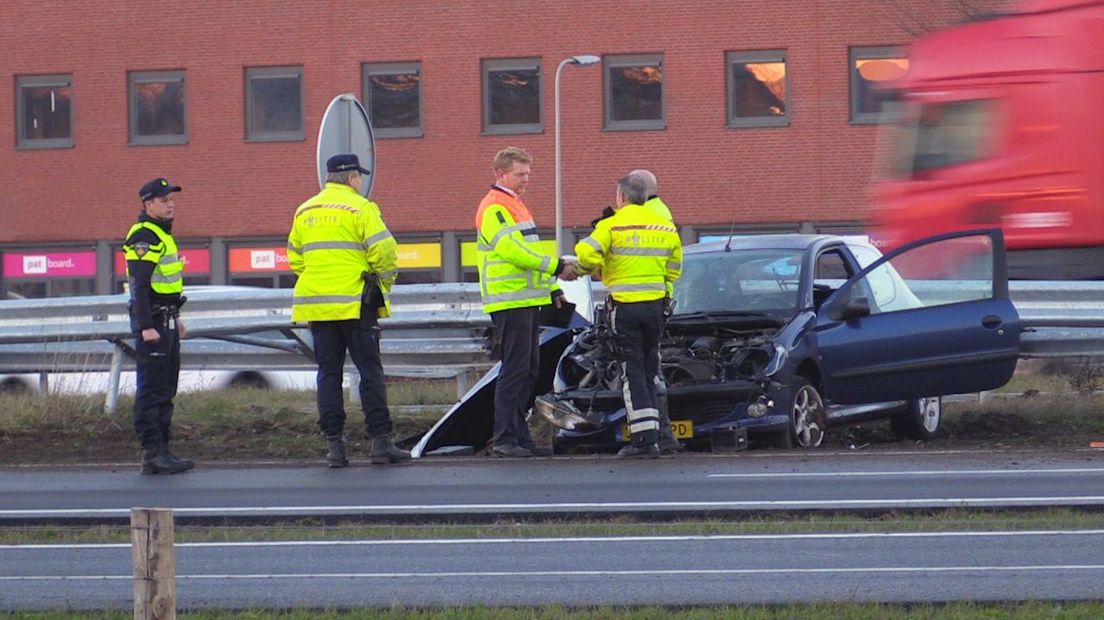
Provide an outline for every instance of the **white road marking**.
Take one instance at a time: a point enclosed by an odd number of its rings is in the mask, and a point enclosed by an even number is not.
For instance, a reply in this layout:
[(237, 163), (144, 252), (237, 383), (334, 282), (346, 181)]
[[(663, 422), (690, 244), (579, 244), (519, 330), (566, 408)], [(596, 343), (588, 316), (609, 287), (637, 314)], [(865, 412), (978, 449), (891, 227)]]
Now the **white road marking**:
[(919, 476), (969, 475), (1000, 475), (1063, 474), (1104, 474), (1104, 468), (1065, 468), (1063, 469), (1015, 469), (993, 470), (930, 470), (908, 471), (882, 471), (802, 472), (752, 473), (708, 474), (709, 478), (807, 478), (824, 477), (844, 478), (849, 477), (874, 477)]
[[(498, 538), (479, 539), (461, 538), (368, 540), (255, 541), (186, 542), (175, 543), (175, 548), (272, 547), (327, 547), (425, 545), (486, 545), (519, 544), (610, 543), (780, 540), (923, 538), (1007, 537), (1040, 536), (1104, 536), (1104, 529), (1084, 530), (963, 531), (941, 532), (880, 532), (834, 533), (759, 534), (677, 535), (633, 536)], [(39, 550), (131, 548), (131, 543), (82, 543), (60, 544), (0, 544), (0, 550)]]
[[(249, 574), (214, 574), (176, 575), (175, 580), (328, 579), (472, 578), (477, 577), (585, 577), (608, 576), (672, 576), (808, 574), (901, 573), (965, 573), (1000, 571), (1005, 572), (1037, 572), (1092, 571), (1104, 570), (1104, 564), (1084, 565), (958, 566), (928, 567), (873, 567), (738, 569), (678, 569), (632, 570), (552, 571), (508, 571), (357, 573)], [(132, 575), (118, 575), (104, 576), (78, 575), (69, 576), (0, 576), (0, 581), (67, 581), (90, 580), (134, 580)]]
[[(285, 514), (289, 515), (332, 514), (449, 514), (459, 512), (477, 514), (505, 512), (618, 511), (660, 511), (822, 508), (840, 507), (857, 508), (899, 507), (904, 508), (1043, 506), (1054, 505), (1094, 505), (1104, 503), (1104, 496), (1058, 496), (966, 498), (795, 500), (699, 501), (673, 502), (576, 502), (512, 504), (432, 504), (321, 506), (188, 507), (169, 508), (176, 516)], [(69, 509), (30, 509), (0, 510), (0, 518), (60, 516), (117, 517), (129, 516), (130, 508), (73, 508)]]

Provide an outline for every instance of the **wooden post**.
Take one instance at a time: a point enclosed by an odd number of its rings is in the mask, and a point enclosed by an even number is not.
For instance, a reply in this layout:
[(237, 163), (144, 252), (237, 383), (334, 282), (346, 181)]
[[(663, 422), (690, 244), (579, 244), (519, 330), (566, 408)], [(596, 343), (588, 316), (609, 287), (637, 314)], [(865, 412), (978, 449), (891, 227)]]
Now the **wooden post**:
[(175, 563), (173, 513), (167, 509), (133, 508), (131, 512), (131, 533), (134, 583), (134, 620), (176, 620), (175, 598)]

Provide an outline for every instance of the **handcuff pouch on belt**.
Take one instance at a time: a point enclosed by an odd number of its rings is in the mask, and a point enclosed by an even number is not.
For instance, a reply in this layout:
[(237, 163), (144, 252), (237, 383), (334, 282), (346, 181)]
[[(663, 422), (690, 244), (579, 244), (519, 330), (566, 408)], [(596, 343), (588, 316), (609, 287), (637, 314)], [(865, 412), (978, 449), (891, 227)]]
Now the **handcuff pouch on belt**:
[(365, 283), (362, 295), (362, 313), (367, 310), (371, 316), (376, 316), (378, 309), (385, 306), (384, 298), (380, 288), (378, 274), (365, 271), (360, 274)]

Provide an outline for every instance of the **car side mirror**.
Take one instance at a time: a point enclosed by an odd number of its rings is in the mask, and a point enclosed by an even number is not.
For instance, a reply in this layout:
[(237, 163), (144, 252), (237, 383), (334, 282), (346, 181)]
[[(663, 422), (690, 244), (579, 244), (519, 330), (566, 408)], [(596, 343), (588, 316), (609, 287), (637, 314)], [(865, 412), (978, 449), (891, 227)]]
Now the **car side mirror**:
[(829, 317), (833, 320), (849, 321), (853, 319), (869, 316), (871, 312), (869, 301), (866, 297), (850, 298), (842, 307), (834, 307), (829, 313)]

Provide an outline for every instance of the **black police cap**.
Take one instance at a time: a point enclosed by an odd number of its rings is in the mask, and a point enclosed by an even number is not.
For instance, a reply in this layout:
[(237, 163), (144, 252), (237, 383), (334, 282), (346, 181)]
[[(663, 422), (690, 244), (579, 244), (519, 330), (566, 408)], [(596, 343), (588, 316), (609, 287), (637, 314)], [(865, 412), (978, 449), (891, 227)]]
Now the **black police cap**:
[(155, 198), (167, 196), (173, 192), (178, 192), (182, 191), (182, 187), (172, 185), (167, 179), (159, 177), (152, 180), (144, 184), (139, 191), (139, 196), (142, 202), (151, 200)]
[(330, 157), (327, 161), (327, 173), (345, 172), (354, 170), (366, 175), (372, 173), (368, 170), (361, 167), (357, 155), (353, 154), (341, 154)]

